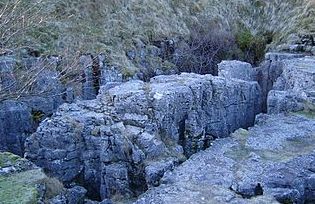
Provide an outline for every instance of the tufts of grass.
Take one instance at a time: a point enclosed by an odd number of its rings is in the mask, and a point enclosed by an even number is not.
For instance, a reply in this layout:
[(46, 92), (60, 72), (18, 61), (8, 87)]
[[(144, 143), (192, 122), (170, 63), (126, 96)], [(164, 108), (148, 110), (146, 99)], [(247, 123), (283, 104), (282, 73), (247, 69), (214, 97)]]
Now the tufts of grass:
[[(8, 49), (28, 46), (38, 50), (44, 54), (62, 54), (66, 58), (71, 58), (75, 61), (80, 53), (97, 52), (107, 53), (109, 63), (121, 70), (128, 75), (136, 71), (140, 68), (126, 56), (126, 51), (135, 49), (135, 42), (141, 41), (149, 45), (153, 40), (174, 39), (179, 37), (188, 38), (195, 31), (190, 29), (194, 25), (203, 25), (203, 19), (216, 22), (220, 27), (233, 32), (239, 39), (239, 43), (245, 50), (249, 47), (257, 48), (253, 54), (259, 58), (265, 50), (266, 44), (264, 33), (269, 33), (267, 42), (271, 44), (271, 48), (280, 43), (284, 43), (290, 33), (315, 31), (315, 11), (314, 0), (291, 0), (287, 1), (275, 0), (237, 0), (233, 1), (225, 0), (145, 0), (106, 0), (24, 0), (1, 0), (0, 5), (1, 22), (5, 19), (12, 19), (9, 24), (0, 23), (1, 31), (0, 35), (6, 39), (1, 45), (1, 49)], [(14, 33), (13, 37), (8, 37), (7, 33)], [(23, 32), (14, 32), (21, 28)], [(26, 22), (22, 26), (19, 22)]]

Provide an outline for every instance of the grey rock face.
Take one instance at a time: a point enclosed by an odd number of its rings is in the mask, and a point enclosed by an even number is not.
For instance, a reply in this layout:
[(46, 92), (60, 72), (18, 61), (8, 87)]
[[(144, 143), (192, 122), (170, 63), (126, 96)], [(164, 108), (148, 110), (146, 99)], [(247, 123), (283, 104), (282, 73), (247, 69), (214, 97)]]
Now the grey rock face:
[(223, 61), (219, 64), (218, 65), (218, 75), (222, 77), (230, 79), (231, 78), (235, 78), (247, 81), (255, 81), (255, 74), (254, 70), (251, 65), (251, 64), (244, 62), (233, 60), (235, 61)]
[(135, 43), (135, 47), (133, 50), (129, 50), (126, 54), (129, 60), (133, 62), (139, 70), (137, 70), (135, 77), (138, 79), (145, 81), (149, 81), (153, 77), (159, 75), (165, 75), (176, 74), (179, 72), (175, 65), (171, 65), (171, 63), (160, 63), (165, 59), (170, 59), (174, 55), (175, 49), (175, 40), (162, 40), (156, 41), (151, 44), (147, 44), (141, 41), (137, 40)]
[[(44, 119), (52, 115), (60, 105), (66, 102), (73, 102), (77, 97), (85, 99), (94, 99), (98, 92), (99, 87), (110, 82), (118, 82), (122, 81), (122, 76), (112, 68), (109, 68), (106, 62), (105, 56), (101, 54), (96, 57), (89, 55), (82, 55), (80, 61), (83, 74), (82, 84), (77, 87), (68, 87), (61, 83), (60, 77), (61, 73), (65, 71), (63, 67), (60, 68), (61, 58), (56, 56), (40, 57), (35, 57), (26, 55), (20, 58), (13, 54), (6, 56), (0, 56), (0, 115), (1, 118), (0, 123), (1, 130), (0, 131), (0, 151), (9, 151), (22, 156), (24, 153), (24, 142), (25, 138), (35, 131), (39, 123)], [(30, 85), (23, 87), (28, 81)], [(7, 101), (11, 99), (14, 101)]]
[(13, 152), (19, 155), (23, 155), (24, 149), (24, 142), (28, 134), (34, 131), (32, 123), (31, 124), (32, 119), (31, 112), (28, 106), (24, 103), (13, 101), (5, 101), (0, 104), (0, 150)]
[(297, 58), (301, 58), (305, 56), (304, 54), (290, 53), (273, 52), (268, 52), (270, 53), (266, 53), (265, 58), (265, 60), (269, 60), (274, 62), (277, 61), (288, 60)]
[(305, 57), (303, 58), (287, 60), (282, 61), (283, 65), (283, 72), (274, 85), (273, 90), (269, 93), (268, 98), (268, 113), (278, 113), (283, 112), (298, 111), (310, 109), (314, 109), (315, 102), (314, 100), (315, 78), (315, 57)]
[[(21, 67), (17, 68), (17, 62), (14, 58), (14, 56), (6, 56), (7, 59), (0, 59), (0, 78), (3, 73), (8, 74), (13, 77), (12, 86), (5, 81), (0, 81), (0, 95), (5, 98), (0, 98), (0, 128), (1, 126), (0, 135), (0, 151), (8, 151), (22, 156), (24, 153), (24, 141), (31, 133), (35, 131), (38, 124), (42, 119), (50, 115), (64, 102), (63, 95), (64, 88), (58, 79), (58, 74), (57, 70), (58, 59), (54, 57), (46, 58), (36, 58), (34, 57), (21, 60)], [(30, 86), (24, 89), (19, 80), (22, 80), (21, 77), (25, 80), (29, 80), (32, 82)], [(26, 73), (30, 76), (27, 77), (35, 77), (25, 79)], [(20, 69), (17, 71), (13, 69)], [(11, 98), (13, 100), (7, 100)]]
[[(90, 197), (113, 198), (120, 200), (139, 195), (149, 187), (159, 185), (159, 181), (165, 172), (172, 169), (192, 154), (209, 146), (213, 138), (219, 138), (227, 136), (236, 129), (253, 125), (255, 115), (261, 111), (261, 91), (258, 83), (234, 79), (228, 80), (210, 75), (183, 74), (168, 76), (159, 76), (151, 79), (150, 83), (139, 81), (130, 81), (120, 85), (116, 84), (103, 89), (96, 99), (91, 101), (80, 101), (75, 104), (66, 104), (61, 106), (51, 119), (46, 119), (32, 136), (26, 141), (26, 152), (25, 156), (65, 182), (71, 182), (77, 180), (83, 180)], [(98, 193), (93, 195), (93, 191)]]
[(241, 129), (232, 134), (232, 137), (219, 139), (213, 142), (213, 146), (204, 151), (197, 153), (173, 171), (167, 172), (162, 179), (162, 185), (151, 189), (139, 198), (136, 204), (145, 203), (248, 203), (273, 203), (284, 202), (295, 203), (314, 202), (313, 191), (314, 187), (312, 181), (314, 173), (308, 169), (313, 168), (315, 158), (314, 149), (315, 120), (303, 115), (292, 115), (259, 115), (255, 126), (248, 130)]
[(302, 95), (292, 91), (281, 91), (273, 90), (269, 92), (268, 97), (268, 113), (271, 114), (275, 114), (283, 112), (291, 112), (291, 111), (295, 112), (304, 110), (305, 106), (305, 101), (308, 99)]
[(14, 92), (17, 86), (16, 82), (16, 78), (13, 73), (14, 68), (16, 65), (16, 60), (13, 59), (15, 58), (5, 56), (1, 56), (0, 59), (0, 89), (1, 93), (3, 91), (10, 92), (8, 93)]
[(237, 61), (222, 61), (218, 66), (218, 75), (229, 79), (234, 78), (243, 80), (248, 81), (257, 81), (261, 87), (262, 93), (262, 108), (261, 106), (263, 112), (267, 112), (267, 101), (268, 93), (274, 88), (274, 84), (278, 84), (281, 80), (279, 78), (281, 75), (285, 66), (288, 66), (285, 64), (285, 60), (290, 60), (302, 58), (306, 55), (301, 54), (283, 53), (271, 52), (265, 54), (265, 59), (258, 68), (253, 68), (249, 63)]
[(315, 78), (314, 80), (315, 72), (315, 57), (304, 57), (304, 58), (289, 60), (285, 60), (283, 61), (284, 65), (283, 72), (280, 77), (277, 81), (274, 88), (278, 90), (286, 90), (290, 89), (295, 90), (304, 90), (311, 89), (315, 87)]
[(66, 189), (61, 193), (48, 201), (49, 204), (81, 204), (85, 203), (84, 199), (87, 192), (88, 191), (84, 188), (80, 186), (74, 186), (74, 187), (67, 189)]
[(80, 62), (83, 67), (82, 69), (83, 71), (83, 75), (82, 94), (82, 98), (88, 100), (90, 100), (96, 98), (97, 92), (97, 86), (99, 86), (95, 80), (94, 75), (93, 65), (95, 66), (94, 61), (95, 60), (93, 56), (91, 55), (84, 55), (80, 57)]
[(276, 49), (280, 51), (283, 51), (295, 53), (305, 53), (314, 55), (315, 54), (314, 50), (315, 44), (315, 33), (301, 33), (297, 34), (292, 34), (290, 35), (288, 40), (287, 43), (279, 45)]
[(112, 66), (109, 66), (107, 62), (106, 63), (106, 58), (104, 54), (100, 54), (95, 56), (94, 56), (90, 54), (86, 55), (82, 55), (80, 58), (80, 63), (82, 67), (81, 70), (83, 70), (82, 79), (83, 79), (82, 88), (82, 94), (81, 98), (85, 100), (90, 100), (95, 99), (99, 91), (100, 87), (100, 86), (105, 85), (108, 83), (117, 82), (122, 82), (123, 78), (122, 74), (118, 71), (118, 69)]
[(287, 52), (296, 53), (305, 53), (314, 55), (313, 48), (314, 50), (315, 45), (314, 41), (315, 37), (315, 34), (313, 33), (300, 33), (298, 34), (292, 34), (290, 35), (288, 40), (287, 43), (283, 44), (277, 46), (276, 49), (283, 52), (283, 51)]
[(280, 77), (283, 71), (285, 65), (284, 64), (284, 60), (294, 59), (298, 58), (302, 58), (304, 55), (300, 54), (280, 53), (266, 53), (265, 58), (265, 60), (259, 67), (255, 68), (256, 72), (256, 81), (258, 81), (263, 93), (263, 100), (262, 106), (263, 112), (267, 112), (267, 100), (268, 94), (273, 88), (274, 90), (274, 84), (278, 83)]

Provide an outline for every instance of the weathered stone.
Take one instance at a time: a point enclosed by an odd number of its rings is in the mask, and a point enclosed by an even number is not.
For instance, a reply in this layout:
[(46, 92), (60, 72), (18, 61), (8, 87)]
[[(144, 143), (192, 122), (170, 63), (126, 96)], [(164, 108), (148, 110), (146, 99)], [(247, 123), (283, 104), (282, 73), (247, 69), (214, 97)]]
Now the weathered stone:
[[(286, 90), (290, 89), (295, 90), (299, 90), (304, 89), (302, 90), (313, 89), (315, 86), (315, 58), (313, 57), (304, 57), (304, 58), (289, 60), (284, 60), (283, 63), (284, 64), (283, 68), (283, 72), (275, 85), (275, 89), (282, 90)], [(282, 83), (279, 82), (281, 81)]]
[(75, 186), (75, 187), (68, 189), (67, 190), (66, 195), (65, 195), (67, 199), (68, 202), (66, 203), (71, 204), (82, 204), (84, 203), (84, 199), (85, 195), (87, 192), (87, 190), (80, 186)]
[(0, 103), (0, 151), (7, 151), (12, 152), (19, 155), (23, 155), (24, 149), (24, 142), (28, 134), (34, 131), (32, 123), (32, 116), (29, 107), (24, 103), (13, 101), (5, 101)]
[(97, 94), (97, 86), (99, 86), (99, 84), (96, 84), (95, 78), (94, 77), (94, 73), (95, 75), (93, 68), (95, 58), (91, 55), (82, 55), (80, 58), (80, 62), (82, 67), (83, 73), (83, 79), (84, 81), (82, 85), (82, 98), (86, 100), (88, 100), (95, 99)]
[(284, 44), (278, 45), (276, 49), (280, 51), (284, 51), (294, 53), (299, 53), (310, 54), (314, 54), (311, 52), (314, 47), (315, 47), (315, 43), (314, 38), (315, 40), (315, 34), (313, 33), (301, 33), (297, 34), (291, 34), (288, 38), (287, 42)]
[(283, 65), (283, 71), (282, 73), (275, 83), (272, 91), (268, 95), (268, 113), (276, 113), (294, 111), (299, 111), (303, 110), (312, 109), (315, 104), (313, 92), (315, 88), (315, 57), (305, 57), (303, 58), (287, 60), (282, 61)]
[[(5, 85), (5, 82), (0, 81), (1, 86), (0, 89), (1, 94), (0, 111), (0, 128), (1, 126), (0, 135), (0, 150), (5, 151), (9, 151), (22, 156), (24, 153), (24, 141), (31, 133), (35, 131), (39, 123), (45, 118), (49, 116), (64, 102), (63, 95), (64, 87), (60, 82), (58, 78), (59, 74), (57, 69), (60, 59), (57, 57), (34, 57), (24, 58), (19, 61), (17, 60), (16, 56), (12, 55), (0, 60), (0, 78), (4, 72), (14, 78), (13, 82), (14, 86)], [(24, 87), (28, 82), (28, 86)]]
[(169, 158), (171, 159), (159, 161), (157, 162), (153, 162), (145, 168), (146, 180), (148, 186), (158, 186), (161, 178), (162, 178), (165, 172), (173, 170), (179, 163), (178, 159), (173, 158)]
[(269, 52), (271, 53), (266, 53), (265, 57), (265, 61), (262, 62), (259, 67), (255, 68), (256, 74), (256, 80), (259, 84), (263, 92), (262, 107), (263, 112), (267, 112), (267, 99), (269, 91), (273, 89), (279, 89), (277, 84), (280, 84), (282, 80), (284, 79), (280, 77), (286, 65), (284, 62), (287, 60), (292, 60), (305, 57), (304, 56), (303, 54), (302, 54), (280, 53), (276, 52)]
[(218, 64), (218, 75), (222, 77), (224, 77), (228, 79), (233, 78), (239, 79), (247, 81), (254, 81), (255, 79), (255, 74), (254, 69), (253, 69), (251, 64), (244, 62), (234, 60), (232, 61), (222, 61), (222, 62)]
[(292, 112), (301, 111), (305, 108), (305, 104), (306, 98), (300, 93), (298, 93), (290, 91), (283, 91), (271, 90), (268, 95), (268, 102), (267, 100), (268, 108), (268, 113), (273, 114), (275, 114), (283, 112)]
[(304, 54), (288, 53), (274, 52), (270, 52), (265, 54), (265, 60), (269, 60), (274, 62), (277, 61), (288, 60), (290, 59), (301, 58), (305, 56)]

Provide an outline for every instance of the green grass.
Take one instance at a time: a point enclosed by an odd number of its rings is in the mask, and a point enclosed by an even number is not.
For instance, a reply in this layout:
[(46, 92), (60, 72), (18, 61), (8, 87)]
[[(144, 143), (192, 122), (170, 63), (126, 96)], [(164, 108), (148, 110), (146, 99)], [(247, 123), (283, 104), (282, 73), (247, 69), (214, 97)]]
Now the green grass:
[(8, 166), (12, 166), (12, 165), (14, 166), (17, 162), (26, 160), (18, 156), (8, 152), (3, 152), (1, 153), (0, 151), (0, 168), (2, 168)]
[(311, 119), (315, 119), (315, 112), (313, 111), (298, 111), (300, 112), (296, 112), (292, 114), (303, 116)]
[(40, 182), (40, 180), (41, 180), (47, 176), (39, 169), (35, 169), (37, 170), (32, 170), (14, 174), (9, 176), (0, 176), (0, 204), (36, 204), (39, 196), (36, 188), (36, 184)]
[(61, 193), (64, 189), (63, 184), (55, 178), (47, 177), (43, 171), (39, 168), (35, 168), (31, 166), (31, 162), (25, 159), (8, 152), (0, 153), (0, 168), (15, 168), (14, 172), (11, 172), (0, 176), (0, 204), (36, 204), (39, 198), (39, 193), (37, 187), (39, 185), (44, 185), (46, 189), (43, 199), (47, 200), (52, 198)]

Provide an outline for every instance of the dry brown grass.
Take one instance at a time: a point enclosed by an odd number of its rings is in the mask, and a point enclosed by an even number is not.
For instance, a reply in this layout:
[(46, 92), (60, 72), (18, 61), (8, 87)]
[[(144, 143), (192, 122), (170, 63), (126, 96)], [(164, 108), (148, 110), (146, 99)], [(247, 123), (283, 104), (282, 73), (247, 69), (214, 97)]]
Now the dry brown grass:
[[(56, 9), (53, 12), (60, 25), (59, 28), (65, 34), (58, 39), (65, 44), (73, 44), (73, 50), (78, 50), (81, 52), (106, 52), (110, 53), (112, 63), (121, 66), (129, 67), (131, 69), (138, 69), (126, 58), (125, 51), (134, 47), (134, 42), (140, 39), (145, 42), (166, 38), (174, 38), (178, 36), (188, 36), (190, 33), (189, 26), (203, 22), (198, 19), (212, 19), (226, 29), (232, 29), (237, 31), (244, 28), (248, 29), (254, 34), (267, 31), (274, 33), (274, 44), (283, 42), (290, 33), (295, 32), (309, 31), (314, 29), (314, 0), (291, 0), (287, 1), (275, 0), (237, 0), (233, 1), (211, 0), (145, 0), (134, 0), (130, 1), (124, 0), (109, 0), (105, 1), (97, 0), (90, 1), (84, 0), (79, 2), (75, 1), (66, 0), (64, 1), (47, 1), (48, 4), (54, 5)], [(72, 43), (66, 41), (70, 39)]]
[[(236, 0), (232, 1), (228, 0), (105, 0), (41, 0), (39, 5), (33, 8), (31, 3), (27, 4), (29, 8), (35, 9), (34, 14), (24, 13), (17, 9), (12, 9), (0, 18), (6, 18), (11, 15), (16, 15), (13, 25), (19, 30), (21, 16), (29, 16), (26, 31), (18, 34), (21, 38), (13, 38), (5, 33), (0, 34), (8, 39), (3, 43), (2, 48), (11, 48), (15, 44), (19, 46), (32, 46), (47, 54), (61, 54), (66, 53), (70, 56), (76, 56), (81, 53), (92, 52), (96, 53), (101, 52), (108, 54), (110, 63), (131, 73), (138, 69), (137, 65), (128, 59), (125, 52), (135, 47), (135, 42), (140, 40), (146, 43), (154, 40), (175, 38), (179, 36), (188, 37), (192, 31), (188, 28), (197, 24), (202, 25), (201, 19), (210, 19), (218, 23), (223, 29), (238, 32), (246, 28), (255, 35), (264, 32), (269, 32), (273, 34), (273, 45), (283, 42), (290, 33), (315, 31), (315, 21), (314, 0)], [(8, 3), (13, 1), (1, 0), (1, 10)], [(34, 2), (37, 0), (25, 0), (22, 2)], [(22, 0), (14, 0), (19, 5)], [(42, 23), (34, 25), (34, 21)]]
[(45, 185), (45, 200), (48, 200), (58, 195), (63, 191), (65, 190), (63, 185), (58, 179), (51, 177), (46, 177), (40, 181), (40, 184)]

